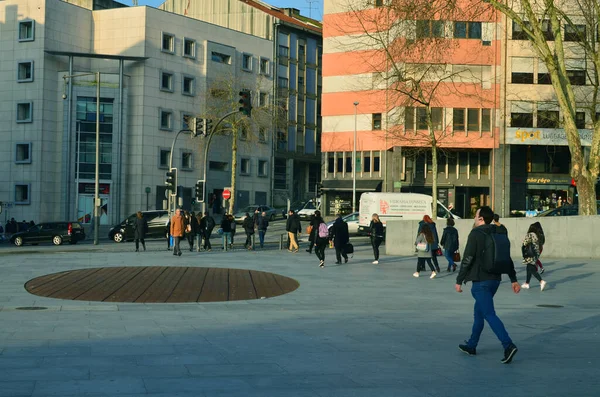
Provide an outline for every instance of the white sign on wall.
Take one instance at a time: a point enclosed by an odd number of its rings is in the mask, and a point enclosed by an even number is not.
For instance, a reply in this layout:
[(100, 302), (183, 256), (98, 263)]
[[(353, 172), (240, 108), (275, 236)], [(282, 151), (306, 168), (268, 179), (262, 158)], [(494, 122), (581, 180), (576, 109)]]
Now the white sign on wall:
[[(506, 143), (516, 145), (520, 144), (525, 145), (546, 145), (567, 146), (568, 144), (565, 131), (562, 129), (536, 128), (507, 128), (506, 135)], [(580, 129), (579, 132), (582, 146), (591, 146), (593, 131), (588, 129)]]

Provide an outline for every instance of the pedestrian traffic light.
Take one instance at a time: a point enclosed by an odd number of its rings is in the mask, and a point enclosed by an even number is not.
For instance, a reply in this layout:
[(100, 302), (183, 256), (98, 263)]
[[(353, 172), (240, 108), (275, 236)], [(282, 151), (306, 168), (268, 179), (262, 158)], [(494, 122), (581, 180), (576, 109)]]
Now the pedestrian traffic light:
[(204, 181), (202, 180), (198, 180), (195, 187), (195, 193), (196, 201), (199, 202), (203, 203), (204, 201)]
[(317, 197), (320, 197), (322, 194), (322, 187), (323, 187), (322, 183), (318, 183), (317, 186), (316, 193)]
[(239, 109), (240, 112), (249, 117), (251, 116), (252, 105), (251, 104), (251, 95), (250, 91), (240, 91), (239, 94), (240, 98), (239, 103), (242, 105)]
[(175, 168), (171, 168), (169, 172), (166, 173), (166, 182), (165, 182), (167, 190), (169, 190), (173, 192), (176, 192), (177, 180), (177, 169)]
[(205, 121), (204, 132), (205, 130), (205, 135), (209, 136), (212, 132), (213, 125), (213, 120), (208, 118), (203, 121)]

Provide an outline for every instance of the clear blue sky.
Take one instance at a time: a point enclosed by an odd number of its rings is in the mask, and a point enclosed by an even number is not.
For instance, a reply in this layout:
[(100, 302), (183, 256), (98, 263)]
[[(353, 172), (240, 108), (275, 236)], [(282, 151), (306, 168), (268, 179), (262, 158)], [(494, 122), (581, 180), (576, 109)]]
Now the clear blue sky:
[[(261, 0), (264, 2), (277, 7), (293, 7), (301, 10), (302, 15), (309, 16), (310, 8), (309, 0)], [(312, 4), (312, 17), (319, 20), (322, 20), (323, 4), (323, 0), (311, 0)], [(139, 5), (147, 5), (156, 7), (164, 2), (164, 0), (138, 0)], [(120, 2), (128, 5), (132, 4), (132, 0), (119, 0)]]

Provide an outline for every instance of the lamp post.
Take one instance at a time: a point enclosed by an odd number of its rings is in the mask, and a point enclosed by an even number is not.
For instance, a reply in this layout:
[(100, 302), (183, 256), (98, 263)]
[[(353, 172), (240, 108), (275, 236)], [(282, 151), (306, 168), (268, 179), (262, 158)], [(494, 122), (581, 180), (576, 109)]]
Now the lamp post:
[[(96, 140), (95, 163), (95, 178), (94, 201), (94, 240), (93, 245), (99, 245), (99, 212), (100, 208), (99, 187), (99, 176), (100, 154), (100, 96), (101, 74), (100, 72), (94, 72), (92, 73), (85, 73), (73, 75), (64, 75), (63, 78), (65, 85), (67, 79), (86, 76), (95, 75), (96, 79)], [(67, 99), (66, 90), (63, 96), (63, 101)]]
[(354, 127), (353, 151), (352, 162), (353, 160), (352, 169), (352, 177), (353, 181), (352, 190), (352, 213), (356, 212), (356, 154), (357, 132), (357, 107), (360, 103), (357, 101), (353, 103), (355, 108)]

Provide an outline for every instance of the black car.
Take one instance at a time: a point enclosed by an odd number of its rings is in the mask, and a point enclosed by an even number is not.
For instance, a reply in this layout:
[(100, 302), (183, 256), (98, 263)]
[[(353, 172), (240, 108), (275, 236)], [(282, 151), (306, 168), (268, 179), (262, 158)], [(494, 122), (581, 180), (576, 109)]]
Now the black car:
[[(146, 234), (146, 238), (165, 238), (166, 226), (169, 220), (168, 212), (165, 210), (156, 210), (152, 211), (141, 211), (148, 224), (148, 230)], [(137, 213), (134, 213), (120, 223), (111, 228), (108, 235), (108, 238), (118, 243), (125, 241), (130, 241), (134, 239), (134, 226)]]
[(10, 242), (18, 246), (25, 244), (31, 244), (36, 245), (40, 243), (51, 242), (55, 245), (60, 245), (64, 242), (68, 242), (75, 245), (77, 242), (85, 239), (85, 231), (82, 225), (78, 222), (71, 222), (65, 221), (63, 222), (51, 222), (41, 223), (31, 227), (26, 231), (16, 233), (11, 236)]

